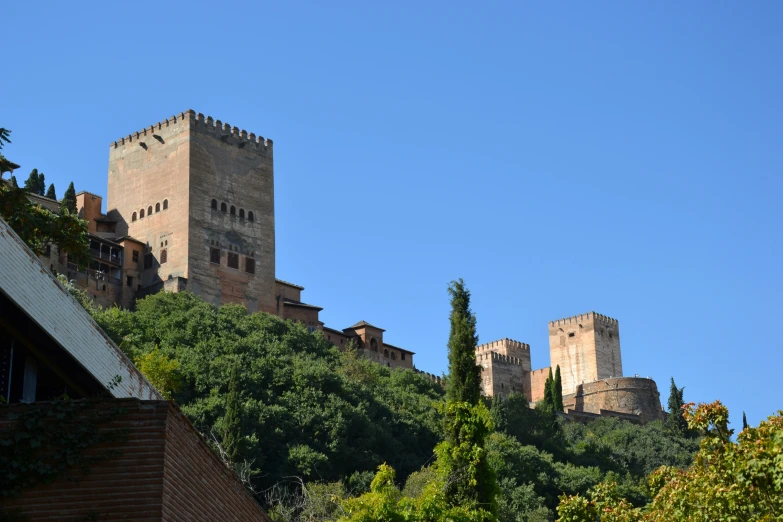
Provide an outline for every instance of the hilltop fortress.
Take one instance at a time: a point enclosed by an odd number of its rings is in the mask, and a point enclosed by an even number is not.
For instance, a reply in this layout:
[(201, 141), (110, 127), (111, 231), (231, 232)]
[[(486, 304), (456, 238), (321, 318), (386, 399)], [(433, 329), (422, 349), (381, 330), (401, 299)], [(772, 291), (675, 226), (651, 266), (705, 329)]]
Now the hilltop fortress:
[[(623, 377), (620, 347), (619, 324), (617, 320), (594, 312), (548, 322), (551, 371), (560, 366), (565, 409), (571, 417), (585, 420), (598, 415), (612, 415), (639, 422), (646, 422), (664, 417), (656, 384), (651, 378)], [(485, 396), (506, 395), (512, 391), (523, 393), (530, 402), (535, 403), (543, 399), (545, 382), (550, 372), (550, 367), (532, 370), (529, 345), (508, 338), (477, 346), (475, 359), (482, 369), (482, 390)]]
[[(414, 369), (413, 352), (384, 341), (384, 329), (362, 321), (343, 329), (330, 328), (318, 319), (322, 308), (302, 301), (303, 287), (277, 278), (275, 260), (274, 168), (273, 141), (189, 110), (109, 143), (107, 213), (102, 213), (102, 197), (89, 192), (77, 193), (77, 207), (80, 217), (87, 221), (92, 259), (89, 268), (81, 271), (54, 247), (44, 260), (53, 271), (64, 274), (103, 306), (132, 306), (135, 299), (161, 291), (190, 291), (211, 304), (239, 303), (251, 311), (262, 311), (305, 324), (310, 331), (321, 331), (327, 340), (342, 349), (353, 341), (369, 358), (387, 366)], [(646, 421), (662, 416), (656, 384), (650, 379), (622, 378), (618, 321), (593, 312), (549, 323), (551, 368), (560, 365), (566, 409), (585, 415), (608, 413)], [(477, 346), (476, 360), (483, 370), (482, 388), (487, 397), (519, 390), (533, 403), (541, 399), (549, 367), (532, 371), (529, 345), (508, 339)], [(57, 202), (33, 195), (34, 202), (57, 211)]]

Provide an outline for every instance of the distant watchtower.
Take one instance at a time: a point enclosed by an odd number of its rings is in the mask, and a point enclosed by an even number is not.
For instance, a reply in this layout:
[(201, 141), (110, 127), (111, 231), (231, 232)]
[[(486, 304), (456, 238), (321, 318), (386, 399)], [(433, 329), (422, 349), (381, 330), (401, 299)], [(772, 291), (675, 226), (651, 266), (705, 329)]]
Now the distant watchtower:
[(112, 143), (110, 147), (108, 190), (108, 216), (117, 221), (116, 233), (118, 237), (131, 236), (147, 246), (138, 259), (141, 278), (137, 288), (143, 293), (166, 289), (176, 291), (186, 288), (211, 303), (242, 303), (251, 311), (258, 310), (275, 313), (275, 248), (273, 155), (272, 141), (189, 110)]
[(563, 394), (571, 394), (575, 392), (577, 385), (603, 379), (622, 376), (622, 365), (620, 349), (619, 324), (617, 320), (592, 312), (550, 322), (549, 327), (550, 359), (553, 371), (559, 364), (561, 371)]

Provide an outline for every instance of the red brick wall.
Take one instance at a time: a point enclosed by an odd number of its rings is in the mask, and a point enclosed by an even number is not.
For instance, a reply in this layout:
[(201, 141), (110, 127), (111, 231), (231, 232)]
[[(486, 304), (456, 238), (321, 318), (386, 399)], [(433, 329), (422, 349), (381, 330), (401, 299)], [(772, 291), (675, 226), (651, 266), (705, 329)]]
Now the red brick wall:
[[(123, 441), (102, 445), (89, 451), (119, 450), (120, 455), (92, 465), (87, 476), (76, 470), (69, 471), (70, 476), (80, 477), (78, 481), (69, 480), (66, 476), (58, 477), (54, 482), (22, 490), (20, 497), (0, 499), (4, 510), (17, 509), (31, 520), (40, 521), (81, 520), (93, 515), (102, 522), (113, 520), (136, 521), (160, 520), (269, 521), (268, 517), (232, 474), (213, 453), (175, 405), (162, 401), (141, 401), (133, 400), (105, 400), (95, 403), (98, 408), (122, 407), (127, 411), (100, 429), (127, 428), (127, 438)], [(8, 406), (0, 408), (0, 436), (4, 436), (16, 422), (8, 419), (9, 415), (23, 408), (37, 408), (42, 404)]]

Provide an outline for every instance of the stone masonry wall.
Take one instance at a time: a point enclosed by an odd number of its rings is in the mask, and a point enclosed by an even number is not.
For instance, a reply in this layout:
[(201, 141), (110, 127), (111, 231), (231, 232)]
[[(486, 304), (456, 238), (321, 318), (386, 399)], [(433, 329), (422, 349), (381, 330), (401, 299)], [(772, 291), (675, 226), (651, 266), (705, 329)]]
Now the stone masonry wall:
[[(526, 396), (529, 402), (538, 402), (544, 398), (544, 390), (546, 379), (548, 378), (550, 367), (539, 369), (532, 371), (530, 375), (531, 387), (531, 391), (530, 396)], [(562, 372), (561, 377), (562, 379)]]
[(605, 379), (578, 385), (574, 394), (564, 396), (564, 403), (566, 410), (570, 409), (598, 414), (603, 410), (639, 415), (642, 422), (648, 422), (665, 418), (661, 408), (660, 397), (655, 381), (651, 379), (631, 377)]

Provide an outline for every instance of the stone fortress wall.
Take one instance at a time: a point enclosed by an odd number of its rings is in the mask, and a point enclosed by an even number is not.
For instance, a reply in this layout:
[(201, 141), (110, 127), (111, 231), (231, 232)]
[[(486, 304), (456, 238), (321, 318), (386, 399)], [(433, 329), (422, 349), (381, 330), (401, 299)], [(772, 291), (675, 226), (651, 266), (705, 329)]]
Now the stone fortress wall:
[(560, 367), (565, 409), (568, 414), (579, 421), (599, 415), (614, 415), (641, 423), (664, 418), (656, 383), (652, 380), (636, 377), (622, 377), (622, 363), (620, 349), (619, 322), (615, 319), (592, 312), (549, 322), (549, 334), (551, 367), (532, 370), (529, 345), (509, 339), (502, 339), (476, 347), (476, 362), (482, 369), (482, 391), (485, 396), (506, 395), (512, 392), (521, 392), (533, 404), (543, 399), (545, 382), (551, 370)]

